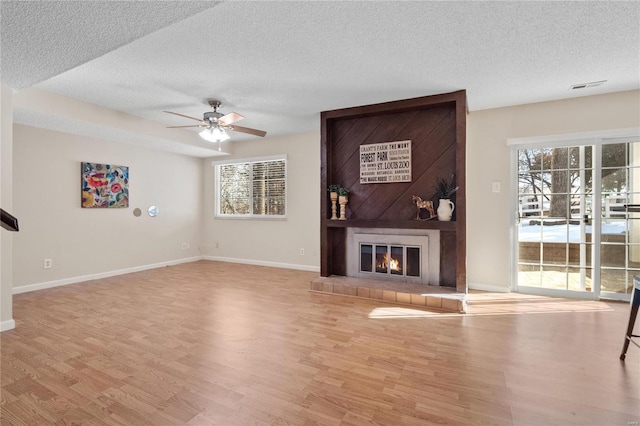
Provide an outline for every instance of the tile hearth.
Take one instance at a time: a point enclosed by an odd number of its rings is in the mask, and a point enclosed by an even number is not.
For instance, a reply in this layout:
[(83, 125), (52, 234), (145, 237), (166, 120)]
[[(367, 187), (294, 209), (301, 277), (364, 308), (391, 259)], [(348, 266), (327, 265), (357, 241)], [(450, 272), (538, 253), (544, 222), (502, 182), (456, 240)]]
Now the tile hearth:
[(315, 292), (370, 299), (396, 304), (409, 305), (416, 308), (432, 309), (449, 312), (466, 313), (466, 294), (456, 292), (455, 288), (398, 282), (340, 276), (331, 276), (329, 277), (317, 277), (310, 282), (310, 291)]

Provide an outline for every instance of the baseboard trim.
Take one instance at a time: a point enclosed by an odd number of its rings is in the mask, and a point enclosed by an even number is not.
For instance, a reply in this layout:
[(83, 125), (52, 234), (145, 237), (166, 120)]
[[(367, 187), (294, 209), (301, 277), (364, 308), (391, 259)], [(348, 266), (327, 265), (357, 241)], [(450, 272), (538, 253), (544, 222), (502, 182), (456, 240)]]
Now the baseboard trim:
[(497, 293), (508, 293), (512, 291), (507, 287), (489, 284), (473, 283), (468, 283), (467, 285), (469, 290), (474, 290), (490, 292)]
[(320, 266), (315, 266), (294, 264), (275, 262), (247, 259), (225, 257), (215, 256), (203, 256), (202, 258), (205, 260), (217, 261), (233, 263), (247, 264), (251, 265), (273, 267), (278, 268), (300, 270), (314, 272), (320, 272)]
[[(202, 260), (220, 261), (224, 262), (246, 264), (279, 268), (319, 272), (321, 268), (313, 266), (254, 260), (213, 256), (197, 256), (195, 257), (185, 258), (176, 260), (111, 271), (74, 277), (58, 280), (32, 284), (12, 288), (12, 294), (19, 294), (78, 283), (132, 273), (174, 265)], [(16, 327), (14, 324), (11, 328)]]
[(0, 332), (2, 332), (10, 330), (15, 328), (15, 320), (11, 319), (12, 320), (7, 320), (0, 322)]
[(40, 290), (89, 281), (137, 272), (169, 266), (185, 263), (195, 262), (204, 258), (201, 256), (180, 259), (135, 267), (117, 270), (62, 279), (58, 280), (27, 285), (15, 287), (11, 290), (13, 294), (18, 294)]

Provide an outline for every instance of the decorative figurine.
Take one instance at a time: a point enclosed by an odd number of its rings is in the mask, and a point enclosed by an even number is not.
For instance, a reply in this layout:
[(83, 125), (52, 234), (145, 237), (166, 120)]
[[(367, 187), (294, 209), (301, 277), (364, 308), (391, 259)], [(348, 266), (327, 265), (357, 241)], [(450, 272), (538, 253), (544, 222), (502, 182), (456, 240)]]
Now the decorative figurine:
[[(412, 195), (412, 202), (416, 204), (417, 210), (416, 216), (415, 220), (430, 220), (436, 216), (433, 205), (433, 201), (423, 200), (420, 196)], [(420, 218), (421, 210), (427, 210), (428, 217), (424, 219)]]

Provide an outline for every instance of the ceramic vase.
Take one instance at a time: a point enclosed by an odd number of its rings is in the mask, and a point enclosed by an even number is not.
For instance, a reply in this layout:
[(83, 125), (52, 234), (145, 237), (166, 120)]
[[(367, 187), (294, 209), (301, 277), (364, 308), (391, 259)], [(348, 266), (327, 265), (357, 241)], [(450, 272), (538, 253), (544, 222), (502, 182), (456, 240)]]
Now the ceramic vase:
[(451, 221), (453, 212), (455, 208), (455, 204), (448, 199), (440, 199), (437, 211), (438, 221)]

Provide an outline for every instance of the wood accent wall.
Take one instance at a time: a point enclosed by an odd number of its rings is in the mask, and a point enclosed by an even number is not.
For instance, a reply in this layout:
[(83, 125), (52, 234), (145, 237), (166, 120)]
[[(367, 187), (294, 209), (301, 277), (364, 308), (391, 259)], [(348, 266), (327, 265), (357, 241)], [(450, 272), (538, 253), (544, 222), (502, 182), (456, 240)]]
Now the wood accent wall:
[[(454, 287), (460, 292), (466, 292), (466, 239), (465, 164), (466, 126), (466, 91), (322, 112), (321, 119), (321, 276), (346, 275), (346, 231), (347, 227), (417, 229), (436, 229), (441, 231), (441, 285)], [(412, 140), (412, 182), (400, 183), (359, 184), (359, 145), (402, 140)], [(442, 178), (447, 179), (452, 173), (456, 173), (456, 181), (459, 189), (451, 199), (456, 205), (452, 222), (426, 221), (415, 221), (416, 207), (411, 198), (414, 194), (433, 201), (437, 209), (436, 182)], [(340, 184), (350, 190), (346, 221), (331, 220), (331, 205), (326, 188), (331, 184)]]

